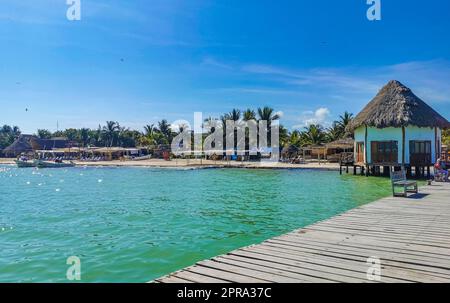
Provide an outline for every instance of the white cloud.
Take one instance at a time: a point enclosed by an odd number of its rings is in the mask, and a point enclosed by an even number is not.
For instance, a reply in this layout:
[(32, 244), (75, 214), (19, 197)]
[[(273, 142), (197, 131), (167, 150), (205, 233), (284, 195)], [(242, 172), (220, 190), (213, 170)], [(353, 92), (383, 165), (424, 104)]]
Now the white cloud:
[(278, 115), (280, 119), (284, 116), (284, 112), (282, 111), (279, 111), (275, 112), (275, 115)]
[(436, 60), (407, 62), (391, 65), (370, 68), (357, 66), (344, 68), (326, 68), (296, 69), (296, 70), (261, 64), (254, 64), (244, 65), (241, 69), (244, 73), (258, 74), (275, 84), (287, 86), (290, 90), (295, 91), (295, 88), (304, 92), (308, 90), (312, 90), (317, 92), (340, 96), (340, 99), (354, 100), (355, 96), (359, 99), (368, 97), (367, 102), (390, 80), (398, 80), (409, 86), (413, 91), (427, 102), (432, 103), (450, 103), (450, 83), (448, 79), (450, 76), (450, 62), (446, 60), (438, 59)]
[(204, 57), (201, 64), (203, 65), (220, 68), (221, 69), (228, 69), (230, 70), (234, 68), (231, 65), (223, 63), (211, 57)]
[(319, 124), (326, 127), (330, 125), (331, 123), (329, 120), (330, 116), (331, 118), (331, 113), (329, 109), (325, 107), (321, 107), (313, 111), (304, 111), (301, 116), (299, 120), (300, 120), (300, 124), (294, 125), (293, 128), (301, 128), (306, 127), (312, 124)]

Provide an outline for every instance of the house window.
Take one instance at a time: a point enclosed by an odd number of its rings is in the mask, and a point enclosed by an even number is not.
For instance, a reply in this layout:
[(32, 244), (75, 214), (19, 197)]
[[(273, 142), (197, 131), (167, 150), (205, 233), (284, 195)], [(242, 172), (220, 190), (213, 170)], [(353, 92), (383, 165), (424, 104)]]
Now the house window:
[(419, 166), (420, 165), (427, 165), (431, 164), (431, 141), (418, 141), (412, 140), (409, 142), (410, 146), (410, 164)]
[(364, 142), (357, 142), (356, 145), (356, 162), (359, 163), (364, 163)]
[(372, 163), (387, 164), (398, 163), (398, 141), (371, 141), (371, 157)]

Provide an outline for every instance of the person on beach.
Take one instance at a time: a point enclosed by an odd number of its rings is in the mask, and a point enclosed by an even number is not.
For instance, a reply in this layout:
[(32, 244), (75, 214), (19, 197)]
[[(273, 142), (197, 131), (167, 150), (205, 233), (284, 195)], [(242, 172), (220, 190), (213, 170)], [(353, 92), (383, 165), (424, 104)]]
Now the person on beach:
[(445, 162), (442, 162), (440, 158), (438, 159), (437, 159), (436, 163), (434, 167), (435, 167), (436, 173), (441, 174), (445, 177), (444, 178), (445, 181), (449, 181), (448, 176), (449, 178), (449, 174), (447, 169), (446, 168)]

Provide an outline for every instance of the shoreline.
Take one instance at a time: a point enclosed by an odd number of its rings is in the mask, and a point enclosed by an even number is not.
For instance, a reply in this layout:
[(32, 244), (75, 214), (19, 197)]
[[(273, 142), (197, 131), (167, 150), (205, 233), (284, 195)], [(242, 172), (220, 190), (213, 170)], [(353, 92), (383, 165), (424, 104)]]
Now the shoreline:
[[(177, 168), (200, 169), (225, 168), (267, 169), (311, 169), (320, 170), (339, 171), (339, 163), (325, 163), (311, 162), (303, 164), (295, 164), (276, 162), (277, 163), (265, 162), (249, 162), (227, 161), (202, 160), (198, 159), (180, 159), (168, 161), (160, 159), (148, 159), (150, 160), (134, 161), (120, 161), (120, 160), (92, 162), (74, 161), (76, 166), (86, 167), (132, 167), (165, 168)], [(0, 158), (0, 165), (15, 165), (14, 159), (8, 158)]]

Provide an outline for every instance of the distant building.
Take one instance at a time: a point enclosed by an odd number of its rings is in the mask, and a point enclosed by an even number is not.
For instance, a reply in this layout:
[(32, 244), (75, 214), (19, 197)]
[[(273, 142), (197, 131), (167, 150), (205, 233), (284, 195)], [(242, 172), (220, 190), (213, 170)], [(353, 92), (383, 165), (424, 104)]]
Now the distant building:
[(441, 130), (450, 127), (450, 123), (443, 117), (418, 97), (407, 87), (397, 81), (390, 81), (377, 95), (355, 118), (349, 126), (349, 130), (353, 131), (355, 140), (354, 147), (354, 163), (367, 169), (385, 166), (405, 166), (408, 170), (412, 167), (429, 169), (440, 155), (442, 147), (441, 138)]
[(3, 155), (7, 157), (16, 157), (23, 153), (31, 153), (37, 150), (49, 150), (59, 148), (64, 148), (71, 147), (76, 145), (76, 143), (70, 141), (66, 138), (41, 139), (36, 136), (32, 135), (20, 135), (10, 146), (6, 147), (3, 151)]

